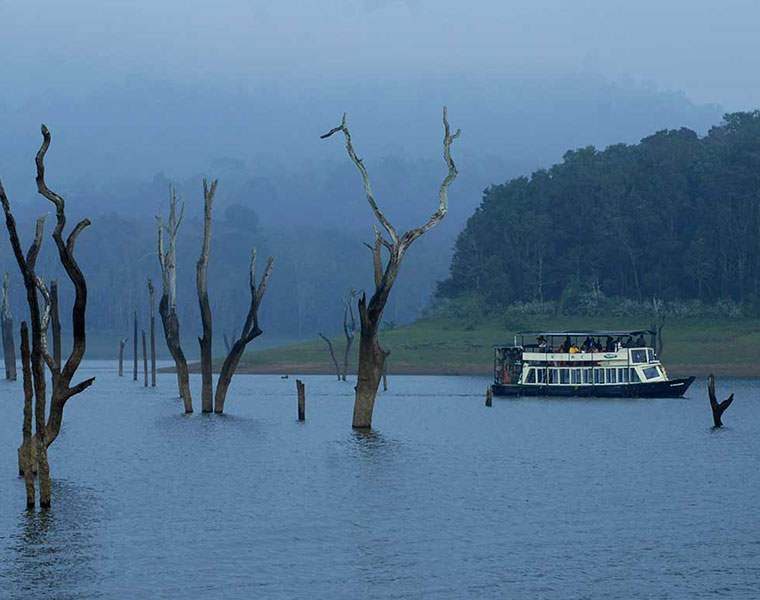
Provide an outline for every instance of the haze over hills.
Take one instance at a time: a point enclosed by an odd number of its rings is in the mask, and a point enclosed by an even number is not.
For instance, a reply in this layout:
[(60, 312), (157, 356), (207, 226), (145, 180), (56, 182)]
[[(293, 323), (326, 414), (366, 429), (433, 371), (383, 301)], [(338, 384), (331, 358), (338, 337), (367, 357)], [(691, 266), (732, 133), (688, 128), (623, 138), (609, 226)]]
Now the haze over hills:
[[(192, 332), (199, 326), (193, 279), (202, 210), (201, 178), (219, 177), (210, 284), (222, 328), (233, 330), (244, 311), (246, 262), (251, 245), (279, 259), (262, 314), (270, 331), (306, 337), (340, 328), (340, 299), (350, 288), (369, 286), (370, 257), (361, 242), (370, 239), (373, 219), (362, 192), (361, 181), (340, 140), (319, 140), (319, 135), (339, 122), (343, 110), (347, 110), (357, 150), (367, 163), (377, 199), (400, 230), (423, 222), (436, 207), (436, 194), (445, 170), (441, 156), (441, 106), (447, 101), (452, 125), (464, 130), (453, 151), (461, 175), (450, 189), (450, 213), (439, 227), (419, 241), (405, 263), (385, 318), (401, 323), (415, 318), (430, 300), (436, 282), (447, 276), (454, 240), (489, 185), (555, 163), (569, 147), (634, 141), (660, 128), (687, 126), (701, 133), (720, 120), (720, 106), (692, 104), (683, 94), (581, 74), (551, 81), (532, 78), (506, 81), (430, 80), (403, 87), (375, 85), (301, 90), (194, 87), (139, 78), (90, 93), (45, 95), (13, 103), (0, 113), (0, 126), (5, 134), (0, 147), (0, 175), (19, 214), (30, 218), (50, 209), (35, 192), (33, 158), (39, 143), (39, 122), (47, 122), (55, 136), (48, 158), (48, 182), (67, 197), (72, 219), (87, 214), (95, 224), (80, 240), (82, 263), (91, 278), (90, 324), (95, 328), (128, 329), (132, 309), (144, 301), (144, 278), (151, 274), (156, 282), (154, 215), (165, 212), (169, 183), (173, 181), (187, 206), (180, 244), (180, 316)], [(15, 274), (9, 247), (0, 248), (3, 268)], [(23, 311), (21, 297), (13, 299), (17, 311)], [(112, 300), (114, 286), (120, 286), (120, 298)]]

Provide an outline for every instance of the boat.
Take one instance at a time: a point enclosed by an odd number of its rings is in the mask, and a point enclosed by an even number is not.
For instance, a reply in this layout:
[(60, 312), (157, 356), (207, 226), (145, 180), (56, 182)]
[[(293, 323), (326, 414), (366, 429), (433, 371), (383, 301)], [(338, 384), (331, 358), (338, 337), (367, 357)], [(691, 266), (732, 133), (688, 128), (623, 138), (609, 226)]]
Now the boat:
[(630, 397), (649, 398), (682, 397), (694, 381), (694, 377), (670, 379), (655, 352), (655, 331), (640, 330), (569, 331), (522, 331), (515, 335), (513, 345), (494, 345), (494, 373), (493, 394), (500, 396), (552, 396), (609, 398)]

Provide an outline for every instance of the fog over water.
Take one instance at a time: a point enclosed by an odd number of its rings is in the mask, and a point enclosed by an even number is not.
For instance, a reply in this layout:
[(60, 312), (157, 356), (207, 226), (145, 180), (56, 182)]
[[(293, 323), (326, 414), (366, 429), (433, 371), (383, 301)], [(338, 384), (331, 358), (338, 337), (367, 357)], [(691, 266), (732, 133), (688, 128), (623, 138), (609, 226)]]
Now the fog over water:
[[(23, 3), (0, 2), (0, 18), (5, 30), (0, 65), (0, 175), (18, 211), (29, 206), (30, 217), (48, 209), (35, 193), (33, 156), (39, 145), (39, 123), (46, 122), (55, 137), (48, 159), (48, 182), (67, 195), (72, 215), (88, 214), (113, 240), (126, 230), (96, 217), (105, 213), (126, 216), (134, 228), (151, 230), (154, 215), (164, 209), (168, 182), (177, 184), (190, 216), (201, 213), (200, 178), (221, 177), (216, 213), (220, 219), (228, 207), (241, 204), (255, 212), (261, 228), (248, 242), (262, 248), (284, 231), (302, 227), (317, 230), (322, 241), (344, 236), (346, 248), (326, 250), (303, 244), (278, 253), (290, 266), (302, 261), (299, 253), (328, 255), (324, 263), (338, 265), (347, 254), (365, 252), (360, 242), (371, 236), (372, 218), (362, 194), (361, 183), (339, 140), (318, 140), (347, 110), (357, 149), (367, 162), (379, 200), (400, 229), (421, 223), (435, 207), (437, 188), (445, 171), (441, 156), (441, 107), (448, 103), (452, 125), (464, 131), (453, 150), (461, 175), (450, 190), (450, 212), (442, 226), (419, 244), (429, 247), (411, 282), (399, 280), (397, 319), (414, 319), (428, 302), (436, 282), (446, 276), (453, 241), (487, 186), (559, 161), (568, 149), (591, 144), (633, 143), (661, 128), (689, 127), (703, 134), (728, 110), (746, 110), (760, 104), (758, 40), (751, 28), (760, 10), (754, 3), (730, 1), (717, 8), (711, 2), (539, 2), (367, 1), (328, 0), (324, 2), (115, 2)], [(136, 262), (154, 250), (150, 238), (125, 257), (127, 288), (143, 280), (150, 268)], [(335, 290), (365, 285), (368, 264), (363, 268), (333, 267), (346, 278), (334, 284)], [(319, 315), (341, 305), (337, 294), (317, 301)], [(274, 328), (305, 333), (304, 317), (297, 325), (283, 317)], [(292, 290), (297, 280), (280, 272), (280, 286)], [(220, 242), (215, 248), (221, 263), (231, 256)], [(9, 248), (0, 246), (1, 267), (8, 268)], [(108, 253), (94, 248), (99, 260)]]

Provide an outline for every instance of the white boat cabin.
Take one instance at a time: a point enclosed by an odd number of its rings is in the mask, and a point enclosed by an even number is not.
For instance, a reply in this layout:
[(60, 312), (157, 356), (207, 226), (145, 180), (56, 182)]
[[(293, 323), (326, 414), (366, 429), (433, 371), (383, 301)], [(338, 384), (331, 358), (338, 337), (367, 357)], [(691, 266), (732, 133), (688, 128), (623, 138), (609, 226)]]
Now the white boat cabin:
[(494, 382), (500, 384), (568, 386), (609, 386), (664, 381), (668, 380), (667, 374), (650, 344), (642, 343), (644, 335), (653, 332), (636, 330), (632, 331), (546, 332), (520, 332), (515, 337), (515, 344), (511, 346), (495, 346)]

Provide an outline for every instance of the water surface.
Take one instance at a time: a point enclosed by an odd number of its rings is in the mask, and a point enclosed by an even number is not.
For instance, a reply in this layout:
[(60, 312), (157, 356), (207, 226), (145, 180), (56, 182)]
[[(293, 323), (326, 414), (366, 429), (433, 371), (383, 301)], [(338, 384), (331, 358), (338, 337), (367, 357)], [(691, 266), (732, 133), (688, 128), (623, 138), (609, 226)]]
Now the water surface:
[(183, 415), (172, 375), (160, 375), (157, 390), (116, 376), (113, 362), (89, 362), (81, 376), (97, 375), (96, 386), (68, 404), (64, 429), (51, 450), (54, 508), (49, 511), (24, 511), (24, 487), (15, 470), (21, 423), (21, 383), (0, 382), (0, 596), (6, 598), (385, 598), (760, 598), (760, 380), (719, 379), (719, 396), (737, 393), (722, 430), (712, 430), (705, 380), (696, 381), (687, 399), (641, 400), (559, 399), (494, 399), (493, 408), (484, 407), (485, 377), (390, 377), (390, 390), (379, 395), (372, 433), (351, 431), (352, 385), (321, 376), (307, 376), (307, 422), (296, 421), (295, 378), (245, 375), (234, 379), (225, 416)]

